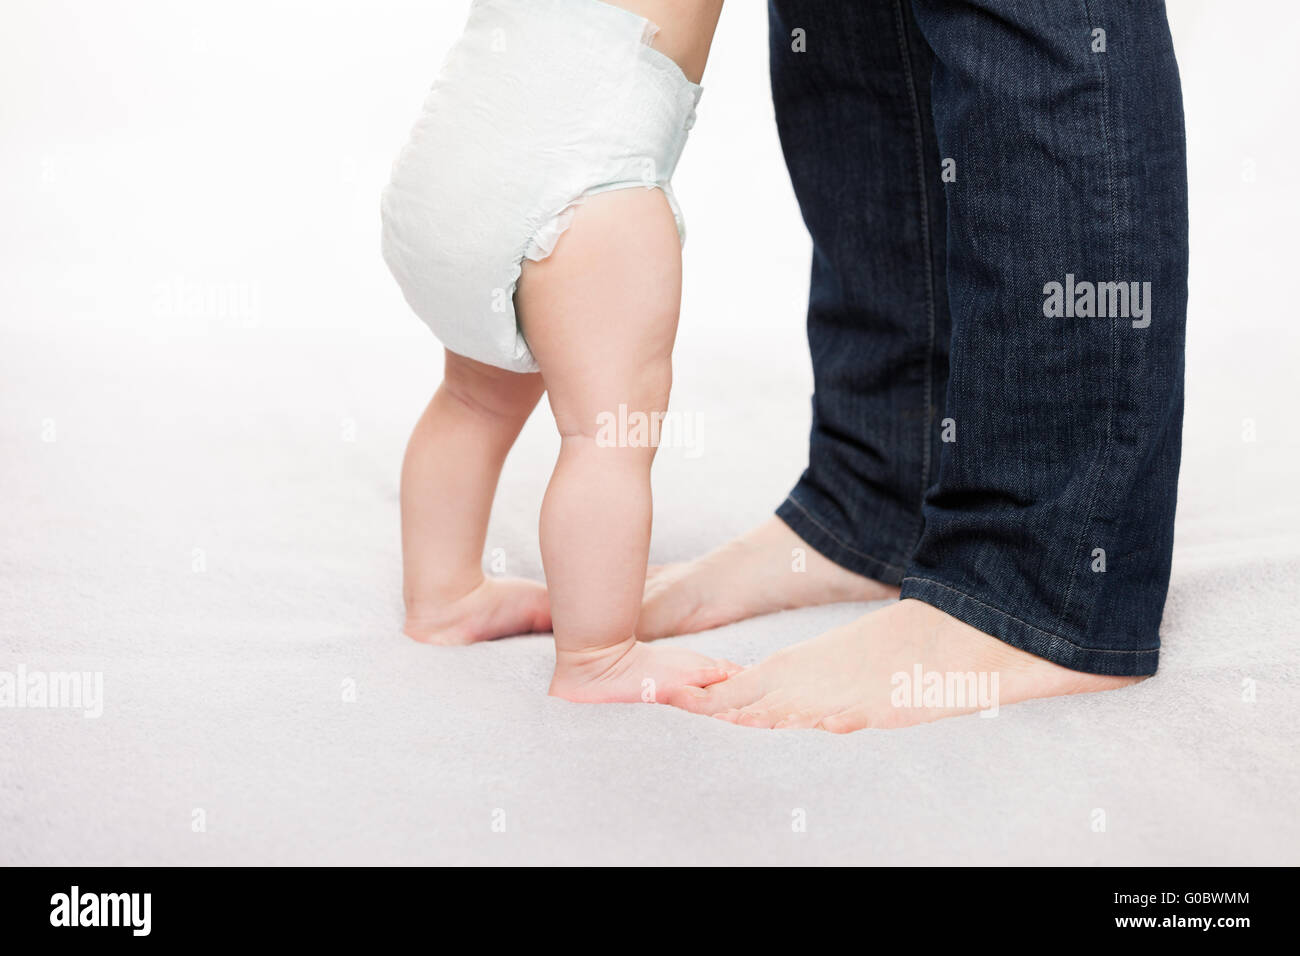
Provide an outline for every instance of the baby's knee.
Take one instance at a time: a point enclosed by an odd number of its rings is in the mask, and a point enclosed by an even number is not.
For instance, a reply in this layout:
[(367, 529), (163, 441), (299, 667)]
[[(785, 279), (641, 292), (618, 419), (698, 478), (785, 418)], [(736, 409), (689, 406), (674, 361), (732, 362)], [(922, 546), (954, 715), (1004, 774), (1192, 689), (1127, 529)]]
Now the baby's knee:
[(648, 361), (635, 369), (628, 369), (619, 388), (603, 391), (599, 396), (590, 395), (580, 402), (556, 401), (552, 392), (552, 404), (557, 428), (563, 441), (594, 449), (622, 449), (624, 453), (613, 457), (649, 461), (654, 457), (663, 432), (671, 386), (671, 361)]
[(527, 418), (537, 403), (544, 388), (539, 375), (512, 372), (472, 360), (448, 351), (441, 388), (449, 397), (478, 414), (491, 418), (518, 420)]
[(666, 411), (670, 399), (673, 377), (671, 351), (669, 347), (643, 359), (632, 373), (634, 381), (629, 389), (630, 402), (648, 413), (657, 412), (661, 414)]

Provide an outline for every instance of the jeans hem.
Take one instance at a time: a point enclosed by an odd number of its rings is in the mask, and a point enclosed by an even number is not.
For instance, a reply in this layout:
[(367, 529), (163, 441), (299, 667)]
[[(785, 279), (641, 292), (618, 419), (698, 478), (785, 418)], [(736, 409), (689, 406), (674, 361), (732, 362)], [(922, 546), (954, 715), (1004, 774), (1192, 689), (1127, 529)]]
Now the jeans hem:
[(1060, 636), (1035, 627), (962, 591), (934, 580), (910, 575), (902, 579), (900, 598), (920, 600), (1007, 644), (1072, 670), (1108, 676), (1149, 676), (1157, 671), (1159, 649), (1133, 650), (1118, 650), (1082, 647)]
[(905, 571), (903, 567), (886, 562), (840, 541), (830, 530), (791, 495), (776, 510), (776, 516), (789, 526), (799, 538), (819, 553), (836, 564), (858, 574), (888, 585), (898, 586), (903, 578)]

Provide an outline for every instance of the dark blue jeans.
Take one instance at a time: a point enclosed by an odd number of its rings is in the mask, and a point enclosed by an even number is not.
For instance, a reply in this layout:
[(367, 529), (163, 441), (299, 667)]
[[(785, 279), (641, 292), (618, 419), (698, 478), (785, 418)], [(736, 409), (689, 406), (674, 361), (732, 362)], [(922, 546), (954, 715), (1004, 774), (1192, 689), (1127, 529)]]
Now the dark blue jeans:
[(887, 583), (1018, 648), (1080, 671), (1117, 675), (1150, 675), (1157, 667), (1160, 622), (1169, 579), (1181, 437), (1187, 268), (1186, 158), (1180, 85), (1163, 3), (1146, 0), (770, 0), (771, 73), (777, 120), (789, 172), (814, 244), (808, 325), (815, 380), (809, 465), (778, 513), (807, 543), (844, 567)]

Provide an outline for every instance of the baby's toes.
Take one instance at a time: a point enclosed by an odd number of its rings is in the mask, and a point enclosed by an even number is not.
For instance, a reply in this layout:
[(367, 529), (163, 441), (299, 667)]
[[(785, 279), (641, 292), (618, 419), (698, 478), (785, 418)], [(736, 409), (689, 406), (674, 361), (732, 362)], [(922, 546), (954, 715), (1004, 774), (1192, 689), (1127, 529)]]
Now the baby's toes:
[(698, 668), (689, 674), (685, 683), (690, 686), (705, 687), (724, 681), (737, 671), (729, 669), (722, 661), (712, 665)]

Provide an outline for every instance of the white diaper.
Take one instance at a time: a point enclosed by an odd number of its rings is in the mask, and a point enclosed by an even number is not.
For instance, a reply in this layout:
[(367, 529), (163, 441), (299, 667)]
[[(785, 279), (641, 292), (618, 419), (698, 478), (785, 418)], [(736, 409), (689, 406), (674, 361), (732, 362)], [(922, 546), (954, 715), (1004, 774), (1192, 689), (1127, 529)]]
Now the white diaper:
[(524, 257), (537, 261), (550, 254), (583, 198), (597, 193), (636, 186), (661, 189), (670, 203), (684, 242), (684, 225), (670, 182), (693, 121), (702, 88), (690, 82), (675, 62), (649, 45), (658, 29), (641, 16), (597, 0), (474, 0), (465, 33), (455, 44), (429, 94), (382, 197), (383, 255), (410, 305), (450, 351), (505, 369), (528, 373), (538, 367), (517, 325), (513, 297)]

